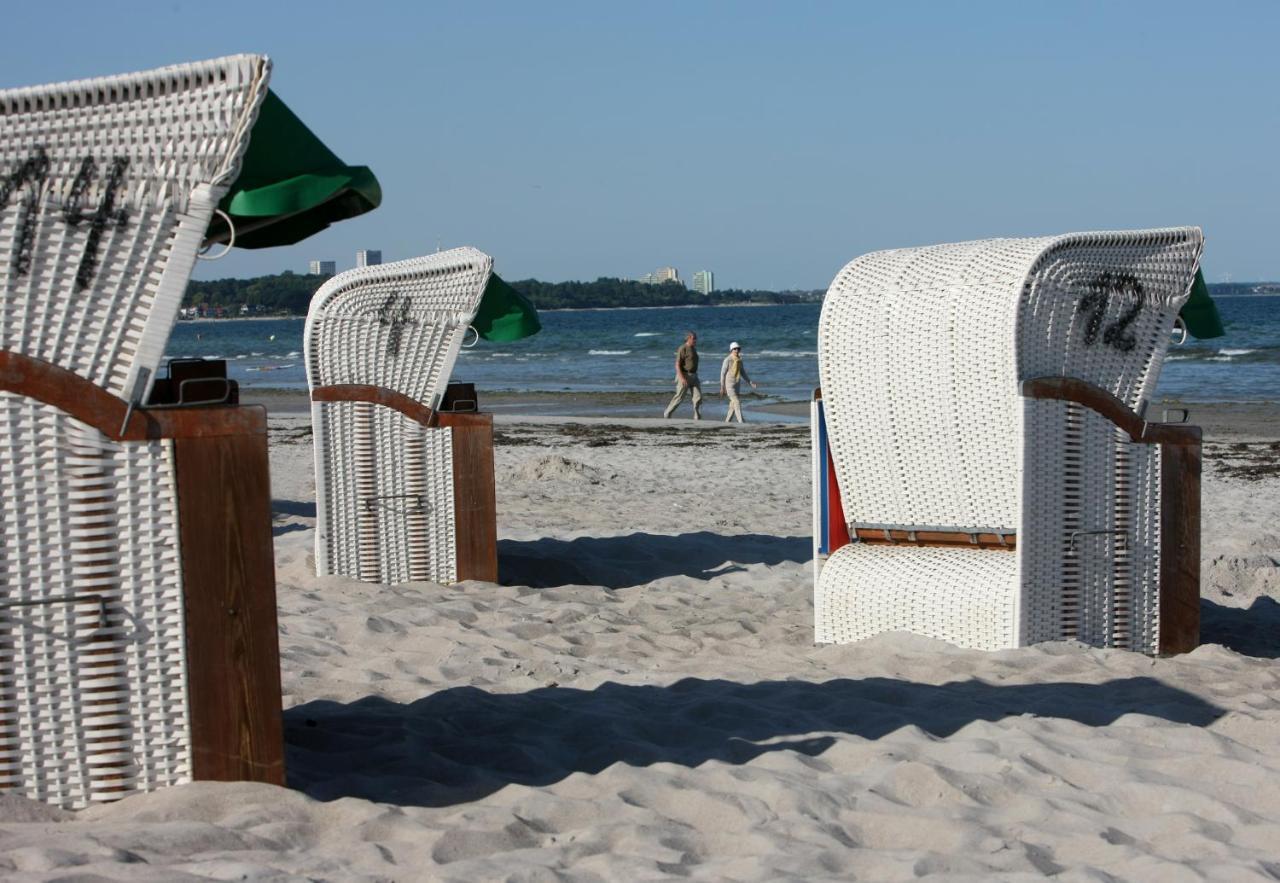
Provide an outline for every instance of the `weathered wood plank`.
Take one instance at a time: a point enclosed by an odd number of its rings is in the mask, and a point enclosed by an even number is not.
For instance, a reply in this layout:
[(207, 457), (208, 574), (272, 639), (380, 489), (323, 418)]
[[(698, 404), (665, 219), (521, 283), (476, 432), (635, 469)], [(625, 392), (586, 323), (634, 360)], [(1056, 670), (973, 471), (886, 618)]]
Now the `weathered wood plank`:
[(194, 778), (225, 781), (244, 780), (284, 784), (283, 730), (267, 443), (265, 433), (234, 436), (184, 438), (174, 441), (186, 616), (187, 654)]
[(342, 384), (316, 387), (311, 393), (311, 400), (317, 402), (368, 402), (389, 407), (425, 426), (430, 427), (437, 425), (435, 412), (427, 406), (403, 394), (391, 389), (373, 385)]
[(1162, 655), (1188, 652), (1200, 644), (1200, 539), (1202, 450), (1199, 446), (1164, 444), (1161, 448), (1161, 552), (1159, 606), (1160, 619), (1159, 650)]
[(458, 580), (474, 579), (497, 582), (496, 491), (494, 472), (492, 415), (475, 413), (440, 413), (440, 425), (452, 428), (453, 468), (458, 570)]

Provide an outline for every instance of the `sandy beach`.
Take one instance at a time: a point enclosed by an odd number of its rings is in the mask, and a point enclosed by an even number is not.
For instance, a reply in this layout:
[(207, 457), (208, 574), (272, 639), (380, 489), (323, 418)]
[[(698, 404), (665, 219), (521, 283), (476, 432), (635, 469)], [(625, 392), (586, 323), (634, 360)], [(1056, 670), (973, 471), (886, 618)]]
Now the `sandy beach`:
[(501, 584), (375, 586), (313, 574), (314, 486), (309, 417), (280, 405), (272, 410), (272, 478), (289, 786), (197, 783), (72, 813), (0, 796), (0, 871), (11, 880), (600, 880), (1035, 879), (1271, 880), (1280, 877), (1280, 429), (1264, 405), (1244, 415), (1211, 408), (1204, 481), (1203, 647), (1165, 660), (1062, 643), (988, 654), (898, 633), (846, 647), (813, 645), (808, 435), (801, 425), (499, 415), (496, 432)]

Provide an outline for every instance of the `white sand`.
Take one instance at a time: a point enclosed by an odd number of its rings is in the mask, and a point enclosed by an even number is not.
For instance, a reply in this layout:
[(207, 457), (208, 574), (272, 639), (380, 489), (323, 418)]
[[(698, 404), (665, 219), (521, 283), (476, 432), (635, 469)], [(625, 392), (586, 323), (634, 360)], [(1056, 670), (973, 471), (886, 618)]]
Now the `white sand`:
[(290, 790), (260, 785), (198, 783), (68, 815), (14, 798), (0, 799), (0, 867), (6, 879), (650, 880), (899, 879), (938, 873), (948, 879), (1182, 879), (1272, 880), (1280, 871), (1280, 477), (1223, 477), (1221, 467), (1273, 463), (1280, 455), (1265, 445), (1212, 449), (1204, 486), (1205, 638), (1209, 643), (1187, 656), (1164, 660), (1062, 644), (998, 653), (966, 651), (903, 634), (840, 647), (812, 645), (807, 436), (802, 427), (695, 428), (691, 423), (631, 422), (650, 431), (503, 421), (497, 467), (504, 585), (376, 587), (314, 576), (311, 450), (305, 417), (273, 418), (273, 474)]

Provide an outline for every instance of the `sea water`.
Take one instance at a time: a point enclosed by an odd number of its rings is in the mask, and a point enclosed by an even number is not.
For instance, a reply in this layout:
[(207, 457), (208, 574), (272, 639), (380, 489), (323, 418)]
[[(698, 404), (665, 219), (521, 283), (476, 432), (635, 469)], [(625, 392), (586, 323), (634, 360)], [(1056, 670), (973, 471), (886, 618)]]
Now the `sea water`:
[[(781, 400), (806, 400), (818, 384), (816, 333), (820, 304), (783, 306), (662, 308), (545, 311), (540, 314), (543, 328), (536, 336), (509, 343), (480, 342), (461, 353), (453, 376), (487, 391), (594, 392), (667, 392), (674, 388), (674, 353), (688, 330), (696, 331), (702, 363), (699, 372), (705, 389), (718, 385), (719, 366), (731, 342), (741, 343), (745, 367), (762, 394)], [(1170, 347), (1156, 396), (1195, 401), (1280, 401), (1280, 296), (1215, 297), (1227, 331), (1225, 337)], [(171, 337), (167, 357), (226, 358), (230, 376), (246, 387), (306, 388), (302, 341), (303, 319), (180, 321)]]

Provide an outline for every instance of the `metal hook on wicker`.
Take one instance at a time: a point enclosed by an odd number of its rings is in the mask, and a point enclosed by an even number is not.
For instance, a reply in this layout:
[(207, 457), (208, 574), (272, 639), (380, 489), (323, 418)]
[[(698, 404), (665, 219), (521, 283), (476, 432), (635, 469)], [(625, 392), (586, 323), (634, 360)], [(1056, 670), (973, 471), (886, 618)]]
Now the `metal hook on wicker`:
[(220, 209), (214, 209), (215, 213), (223, 218), (227, 225), (229, 232), (229, 240), (225, 245), (224, 251), (213, 256), (206, 255), (206, 253), (213, 243), (206, 244), (197, 254), (197, 259), (212, 261), (224, 258), (231, 250), (235, 244), (236, 233), (235, 226), (231, 218), (227, 213)]
[(1173, 342), (1175, 346), (1181, 346), (1187, 341), (1188, 335), (1188, 329), (1185, 322), (1181, 316), (1177, 316), (1175, 320), (1173, 331), (1175, 333), (1180, 332), (1181, 336), (1175, 339)]
[(474, 325), (466, 325), (466, 331), (474, 332), (475, 336), (469, 345), (466, 341), (465, 332), (461, 347), (469, 349), (477, 345), (481, 335)]

